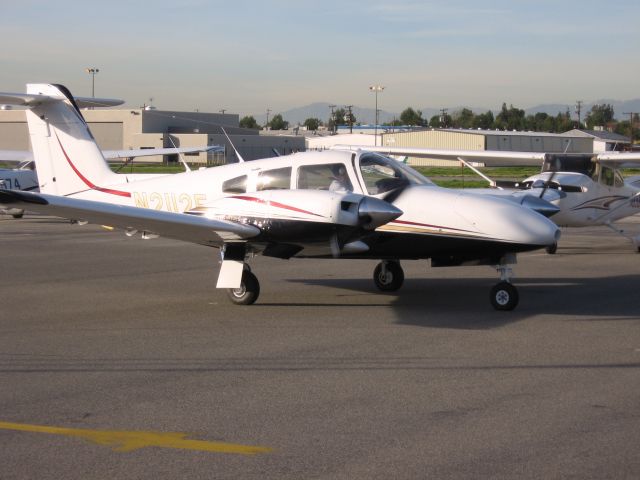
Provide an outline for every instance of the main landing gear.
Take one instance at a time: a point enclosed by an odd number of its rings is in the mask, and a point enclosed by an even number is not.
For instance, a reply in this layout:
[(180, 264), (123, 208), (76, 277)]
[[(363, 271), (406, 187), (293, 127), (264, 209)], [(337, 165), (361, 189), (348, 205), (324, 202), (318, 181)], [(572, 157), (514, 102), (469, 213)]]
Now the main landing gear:
[(378, 289), (385, 292), (397, 291), (402, 285), (404, 281), (404, 273), (399, 261), (389, 261), (383, 260), (374, 268), (373, 279), (375, 284)]
[(242, 275), (241, 283), (239, 288), (230, 288), (226, 290), (229, 298), (234, 304), (243, 305), (252, 305), (257, 299), (260, 292), (260, 287), (258, 279), (251, 271), (248, 265), (245, 263)]

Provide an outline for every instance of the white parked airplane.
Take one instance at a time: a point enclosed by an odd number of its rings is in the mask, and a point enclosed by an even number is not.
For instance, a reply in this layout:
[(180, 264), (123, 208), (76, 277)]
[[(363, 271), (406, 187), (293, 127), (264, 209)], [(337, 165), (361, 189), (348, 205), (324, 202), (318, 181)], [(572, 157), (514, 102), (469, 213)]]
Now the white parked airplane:
[[(631, 240), (636, 250), (640, 251), (640, 236), (630, 235), (614, 223), (618, 220), (640, 213), (640, 176), (624, 178), (619, 168), (640, 167), (640, 152), (610, 152), (595, 154), (556, 154), (532, 152), (478, 151), (451, 150), (403, 147), (367, 147), (367, 150), (392, 155), (458, 160), (471, 168), (497, 188), (486, 191), (493, 195), (503, 195), (519, 200), (528, 195), (544, 199), (558, 207), (559, 211), (551, 219), (560, 227), (606, 226)], [(480, 162), (488, 166), (507, 166), (530, 165), (532, 161), (542, 164), (541, 172), (516, 183), (504, 182), (504, 189), (473, 167), (470, 162)], [(546, 250), (550, 253), (555, 253), (557, 245), (552, 245)], [(348, 148), (343, 145), (335, 148)]]
[[(374, 272), (374, 284), (383, 291), (398, 290), (404, 281), (401, 259), (431, 259), (432, 266), (493, 265), (502, 279), (491, 291), (491, 304), (498, 310), (512, 310), (518, 303), (518, 291), (510, 282), (511, 268), (517, 253), (543, 248), (558, 241), (559, 229), (551, 221), (529, 208), (502, 199), (441, 188), (407, 166), (376, 153), (356, 151), (304, 152), (286, 156), (126, 182), (108, 167), (68, 89), (58, 85), (29, 84), (26, 94), (0, 94), (0, 102), (28, 106), (27, 117), (39, 178), (40, 193), (0, 190), (0, 203), (82, 221), (122, 228), (130, 235), (140, 232), (143, 238), (162, 236), (219, 248), (222, 259), (217, 287), (227, 289), (233, 303), (252, 304), (259, 295), (259, 282), (245, 263), (254, 253), (286, 259), (294, 257), (381, 259)], [(330, 187), (341, 168), (346, 172), (343, 188)]]

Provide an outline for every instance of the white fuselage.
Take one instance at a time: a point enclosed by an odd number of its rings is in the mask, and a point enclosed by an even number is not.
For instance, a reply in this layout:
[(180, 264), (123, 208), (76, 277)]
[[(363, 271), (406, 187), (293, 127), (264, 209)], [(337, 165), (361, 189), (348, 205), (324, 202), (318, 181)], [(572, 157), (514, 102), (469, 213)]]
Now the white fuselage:
[[(304, 216), (300, 212), (315, 212), (322, 208), (311, 195), (298, 195), (295, 201), (276, 201), (275, 196), (284, 195), (286, 190), (305, 192), (329, 190), (336, 181), (330, 173), (338, 167), (345, 168), (348, 178), (348, 190), (354, 193), (385, 199), (398, 188), (393, 183), (401, 172), (386, 171), (386, 165), (363, 162), (361, 158), (383, 158), (376, 154), (363, 154), (359, 152), (330, 151), (299, 153), (285, 157), (260, 160), (146, 179), (142, 176), (128, 177), (120, 175), (110, 177), (113, 181), (107, 184), (95, 185), (87, 178), (87, 189), (70, 195), (71, 197), (176, 212), (202, 213), (218, 218), (229, 219), (240, 215), (256, 223), (256, 218), (279, 217), (304, 221)], [(433, 248), (444, 254), (459, 248), (461, 242), (477, 241), (490, 243), (511, 244), (513, 252), (542, 247), (555, 241), (557, 235), (555, 226), (537, 213), (508, 201), (469, 193), (440, 188), (406, 167), (394, 167), (408, 170), (415, 177), (410, 185), (405, 185), (391, 203), (404, 212), (402, 216), (375, 230), (379, 235), (412, 237), (416, 240), (403, 251), (394, 253), (390, 250), (372, 248), (371, 255), (422, 258)], [(255, 194), (263, 195), (270, 190), (273, 198), (268, 202), (272, 207), (279, 204), (285, 208), (264, 209), (265, 202), (255, 202)]]
[[(629, 183), (625, 182), (617, 171), (609, 169), (612, 173), (606, 176), (601, 175), (594, 180), (585, 174), (573, 172), (545, 172), (528, 178), (523, 182), (538, 182), (539, 185), (551, 179), (552, 183), (561, 185), (560, 189), (548, 188), (544, 198), (559, 207), (560, 211), (551, 218), (558, 225), (564, 227), (576, 227), (602, 225), (633, 215), (640, 212), (640, 200), (636, 195), (640, 193), (640, 189)], [(542, 193), (545, 186), (537, 186), (530, 191)], [(562, 190), (562, 185), (572, 187)]]

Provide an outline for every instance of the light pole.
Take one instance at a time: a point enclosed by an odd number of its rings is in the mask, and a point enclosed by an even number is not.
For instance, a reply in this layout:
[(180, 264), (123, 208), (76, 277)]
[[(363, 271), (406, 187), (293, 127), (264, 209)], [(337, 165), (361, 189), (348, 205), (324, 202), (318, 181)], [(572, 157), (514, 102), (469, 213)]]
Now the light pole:
[(95, 98), (95, 76), (99, 71), (100, 70), (97, 68), (90, 67), (85, 69), (87, 73), (92, 75), (92, 97)]
[(383, 86), (378, 85), (374, 85), (369, 87), (369, 90), (375, 93), (375, 132), (374, 145), (377, 146), (377, 136), (378, 116), (378, 93), (383, 91), (385, 87)]

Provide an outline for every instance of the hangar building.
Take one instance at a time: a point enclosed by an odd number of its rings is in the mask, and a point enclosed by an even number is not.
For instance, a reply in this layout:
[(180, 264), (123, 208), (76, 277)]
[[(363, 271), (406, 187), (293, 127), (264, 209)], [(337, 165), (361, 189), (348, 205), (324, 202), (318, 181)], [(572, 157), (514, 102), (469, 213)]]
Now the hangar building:
[[(191, 154), (186, 158), (189, 163), (208, 165), (223, 163), (232, 163), (237, 161), (234, 150), (224, 133), (224, 129), (242, 157), (246, 160), (276, 156), (276, 151), (280, 154), (286, 154), (306, 149), (303, 136), (270, 136), (260, 135), (260, 130), (239, 128), (239, 115), (230, 114), (157, 110), (148, 107), (144, 108), (110, 109), (87, 109), (82, 112), (100, 148), (106, 150), (121, 150), (179, 146), (184, 147), (211, 145), (222, 145), (226, 147), (224, 153), (214, 154), (201, 153)], [(18, 109), (0, 110), (0, 149), (13, 150), (30, 150), (30, 145), (25, 110)], [(145, 157), (145, 162), (177, 161), (177, 155)]]
[[(442, 149), (469, 150), (487, 150), (512, 151), (562, 153), (591, 153), (618, 149), (623, 144), (629, 144), (629, 139), (620, 135), (603, 132), (574, 130), (561, 134), (537, 132), (451, 129), (425, 129), (406, 132), (388, 133), (382, 134), (382, 145), (392, 147), (412, 147)], [(458, 165), (456, 161), (430, 159), (410, 157), (408, 162), (413, 165), (430, 166), (445, 166)]]

